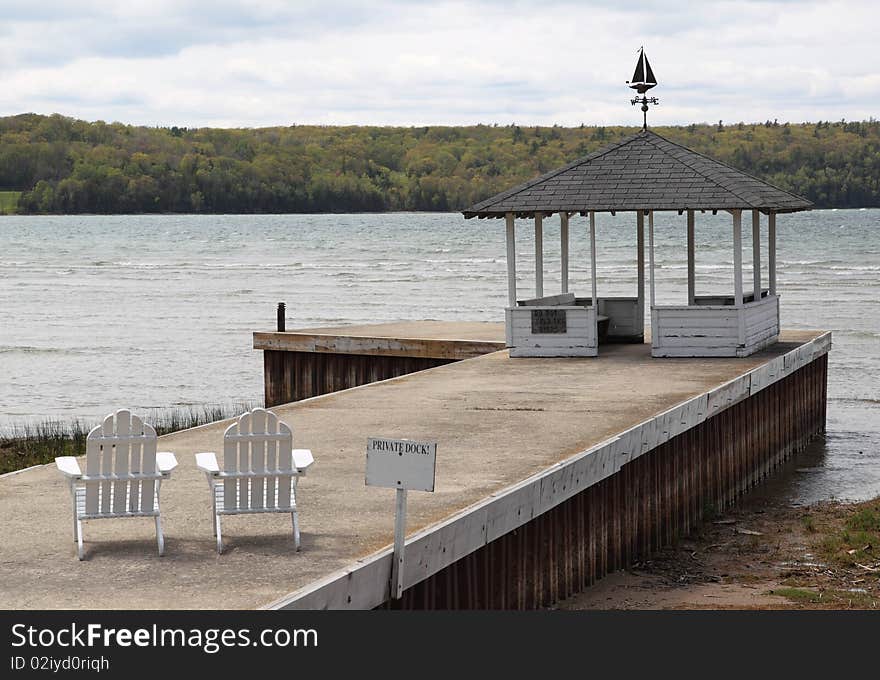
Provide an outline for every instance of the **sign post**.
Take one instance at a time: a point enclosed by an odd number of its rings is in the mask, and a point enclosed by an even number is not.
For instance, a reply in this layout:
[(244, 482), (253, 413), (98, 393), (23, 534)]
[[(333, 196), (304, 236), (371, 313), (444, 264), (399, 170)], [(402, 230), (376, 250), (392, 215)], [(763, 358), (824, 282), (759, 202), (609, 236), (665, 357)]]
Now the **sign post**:
[(406, 524), (406, 506), (408, 489), (434, 492), (436, 456), (437, 442), (416, 441), (401, 439), (369, 438), (367, 448), (366, 476), (365, 480), (366, 486), (376, 486), (396, 489), (396, 510), (394, 540), (394, 550), (391, 579), (391, 597), (396, 600), (402, 598)]

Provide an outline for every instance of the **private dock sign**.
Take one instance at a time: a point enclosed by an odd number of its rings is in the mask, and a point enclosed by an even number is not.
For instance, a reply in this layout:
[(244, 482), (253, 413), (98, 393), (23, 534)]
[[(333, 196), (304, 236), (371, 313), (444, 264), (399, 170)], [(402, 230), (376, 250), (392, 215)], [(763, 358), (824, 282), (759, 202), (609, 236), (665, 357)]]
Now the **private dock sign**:
[(437, 443), (401, 439), (369, 438), (367, 448), (366, 485), (408, 490), (434, 491), (436, 455)]

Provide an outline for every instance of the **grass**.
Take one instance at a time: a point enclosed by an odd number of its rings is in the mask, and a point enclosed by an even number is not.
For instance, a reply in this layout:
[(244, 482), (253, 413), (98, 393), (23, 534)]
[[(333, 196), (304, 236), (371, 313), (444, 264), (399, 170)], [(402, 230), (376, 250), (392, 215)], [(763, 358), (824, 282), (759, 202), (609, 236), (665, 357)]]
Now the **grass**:
[(18, 201), (21, 194), (19, 191), (0, 191), (0, 214), (13, 214), (17, 212)]
[(860, 505), (847, 516), (840, 527), (836, 527), (823, 536), (817, 547), (822, 558), (828, 562), (843, 566), (850, 566), (868, 561), (872, 562), (878, 559), (880, 552), (880, 499), (876, 499)]
[(812, 590), (794, 587), (780, 587), (770, 591), (770, 594), (786, 598), (794, 602), (815, 604), (820, 602), (822, 597), (822, 593)]
[[(0, 474), (6, 473), (32, 466), (52, 462), (55, 457), (84, 455), (87, 433), (97, 424), (78, 420), (71, 421), (47, 420), (38, 424), (13, 426), (7, 434), (0, 434)], [(253, 402), (235, 402), (233, 403), (150, 410), (139, 415), (156, 428), (157, 433), (161, 435), (232, 417), (260, 405)]]
[(836, 589), (819, 590), (797, 587), (784, 586), (768, 591), (773, 595), (783, 597), (794, 603), (804, 605), (825, 605), (829, 608), (837, 609), (842, 608), (850, 609), (854, 608), (867, 609), (876, 608), (877, 601), (869, 594)]

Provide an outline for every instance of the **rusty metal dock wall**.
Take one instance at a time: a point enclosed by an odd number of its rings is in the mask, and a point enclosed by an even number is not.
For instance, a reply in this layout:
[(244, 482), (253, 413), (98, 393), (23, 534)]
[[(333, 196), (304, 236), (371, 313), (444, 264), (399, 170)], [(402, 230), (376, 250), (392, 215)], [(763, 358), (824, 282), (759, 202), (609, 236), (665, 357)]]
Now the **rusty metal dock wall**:
[(827, 355), (823, 355), (790, 375), (620, 467), (619, 471), (406, 590), (402, 599), (385, 605), (405, 609), (531, 609), (547, 606), (576, 593), (611, 572), (628, 567), (689, 532), (705, 516), (722, 512), (777, 468), (785, 460), (803, 450), (811, 439), (825, 431)]
[(335, 353), (322, 353), (303, 351), (275, 350), (264, 350), (264, 399), (267, 408), (396, 377), (450, 363), (458, 359)]

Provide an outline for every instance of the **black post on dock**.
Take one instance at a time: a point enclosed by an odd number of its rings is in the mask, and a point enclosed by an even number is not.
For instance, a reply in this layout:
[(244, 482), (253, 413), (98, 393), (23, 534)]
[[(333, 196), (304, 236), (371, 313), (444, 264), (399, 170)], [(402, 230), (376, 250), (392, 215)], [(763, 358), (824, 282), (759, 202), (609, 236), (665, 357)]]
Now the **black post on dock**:
[(286, 323), (285, 316), (286, 306), (284, 302), (279, 302), (277, 306), (277, 332), (285, 332), (286, 327)]

